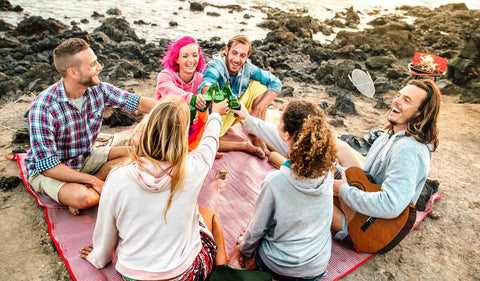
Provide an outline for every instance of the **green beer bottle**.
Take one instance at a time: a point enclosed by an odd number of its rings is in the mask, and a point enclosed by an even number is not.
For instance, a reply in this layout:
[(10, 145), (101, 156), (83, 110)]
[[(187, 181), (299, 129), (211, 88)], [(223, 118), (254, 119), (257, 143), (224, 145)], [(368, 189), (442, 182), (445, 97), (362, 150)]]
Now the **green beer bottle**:
[(214, 99), (214, 103), (218, 103), (223, 101), (226, 98), (223, 93), (220, 89), (218, 82), (216, 82), (213, 86), (215, 89)]
[(213, 100), (214, 90), (215, 90), (213, 86), (214, 85), (212, 85), (207, 92), (202, 95), (202, 96), (206, 103), (206, 105), (204, 109), (198, 109), (199, 111), (204, 112), (205, 112), (210, 105), (211, 101)]
[(228, 100), (228, 104), (231, 109), (238, 110), (241, 108), (239, 101), (233, 93), (231, 89), (228, 80), (224, 85), (222, 89), (222, 91), (224, 94), (224, 95)]
[(197, 110), (195, 106), (189, 105), (190, 117), (190, 125), (192, 125), (194, 120), (196, 116)]

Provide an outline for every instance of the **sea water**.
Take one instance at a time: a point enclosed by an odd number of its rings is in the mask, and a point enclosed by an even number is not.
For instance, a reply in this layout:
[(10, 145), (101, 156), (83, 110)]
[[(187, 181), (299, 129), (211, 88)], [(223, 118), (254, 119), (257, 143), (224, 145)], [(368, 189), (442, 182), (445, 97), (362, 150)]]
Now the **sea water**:
[[(290, 9), (306, 9), (308, 14), (320, 21), (333, 17), (336, 12), (340, 12), (351, 7), (360, 12), (361, 23), (358, 28), (364, 28), (367, 22), (373, 18), (367, 14), (375, 10), (379, 14), (385, 14), (395, 12), (395, 7), (403, 5), (421, 5), (433, 8), (450, 3), (460, 2), (453, 0), (399, 0), (395, 1), (375, 0), (325, 0), (321, 1), (313, 0), (232, 0), (226, 1), (216, 0), (198, 1), (218, 5), (239, 5), (246, 10), (229, 12), (229, 9), (219, 8), (207, 5), (202, 13), (190, 11), (190, 2), (178, 0), (147, 0), (143, 1), (135, 0), (34, 0), (9, 0), (14, 5), (19, 5), (24, 8), (24, 12), (0, 12), (0, 18), (12, 24), (16, 24), (28, 16), (40, 16), (44, 18), (54, 18), (68, 25), (75, 21), (82, 30), (90, 32), (100, 25), (104, 17), (93, 18), (92, 14), (96, 12), (107, 17), (106, 10), (113, 8), (119, 8), (123, 16), (135, 30), (138, 36), (145, 39), (149, 42), (157, 42), (160, 38), (175, 39), (187, 35), (202, 39), (207, 39), (217, 36), (226, 42), (231, 36), (241, 33), (248, 34), (252, 40), (264, 38), (269, 30), (256, 25), (266, 19), (266, 15), (255, 6), (266, 6), (279, 8), (286, 11)], [(480, 9), (480, 1), (476, 0), (464, 1), (469, 9)], [(325, 42), (333, 39), (334, 34), (329, 37), (318, 34), (314, 38)], [(221, 15), (217, 17), (207, 15), (207, 12), (216, 12)], [(81, 19), (87, 19), (89, 23), (81, 23)], [(142, 19), (146, 24), (134, 23)]]

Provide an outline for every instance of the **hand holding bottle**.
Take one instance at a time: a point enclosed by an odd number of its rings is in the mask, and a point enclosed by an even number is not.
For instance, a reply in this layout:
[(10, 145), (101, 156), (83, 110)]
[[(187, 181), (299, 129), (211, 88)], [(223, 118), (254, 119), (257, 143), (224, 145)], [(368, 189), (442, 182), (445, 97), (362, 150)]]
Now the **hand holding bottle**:
[(200, 110), (201, 110), (205, 109), (207, 104), (202, 95), (197, 95), (197, 97), (195, 107)]
[(220, 114), (221, 115), (225, 115), (227, 112), (228, 108), (228, 104), (226, 99), (223, 100), (223, 101), (215, 103), (212, 104), (212, 112), (215, 112)]
[(243, 104), (244, 103), (239, 102), (241, 106), (239, 110), (237, 110), (231, 109), (232, 112), (237, 115), (242, 119), (245, 119), (249, 114), (248, 110), (247, 109)]

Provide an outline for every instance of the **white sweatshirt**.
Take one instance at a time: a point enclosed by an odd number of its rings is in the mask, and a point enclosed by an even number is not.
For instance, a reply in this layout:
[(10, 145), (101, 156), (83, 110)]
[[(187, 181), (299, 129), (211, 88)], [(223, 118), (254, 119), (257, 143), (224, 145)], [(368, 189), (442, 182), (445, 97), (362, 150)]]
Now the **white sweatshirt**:
[[(218, 140), (220, 129), (222, 125), (220, 115), (214, 112), (208, 118), (204, 134), (197, 149), (189, 153), (187, 160), (187, 173), (184, 190), (175, 195), (166, 216), (166, 222), (164, 218), (164, 211), (170, 192), (170, 177), (165, 172), (156, 170), (152, 164), (145, 160), (143, 163), (148, 172), (140, 171), (136, 163), (120, 167), (112, 171), (106, 180), (100, 200), (93, 240), (94, 249), (86, 258), (97, 268), (102, 268), (112, 260), (114, 250), (118, 246), (118, 261), (115, 267), (121, 274), (130, 278), (145, 280), (173, 278), (183, 273), (192, 264), (202, 247), (199, 230), (199, 222), (200, 216), (198, 212), (197, 197), (205, 179), (213, 163), (219, 144)], [(170, 163), (163, 163), (162, 168), (168, 168)]]

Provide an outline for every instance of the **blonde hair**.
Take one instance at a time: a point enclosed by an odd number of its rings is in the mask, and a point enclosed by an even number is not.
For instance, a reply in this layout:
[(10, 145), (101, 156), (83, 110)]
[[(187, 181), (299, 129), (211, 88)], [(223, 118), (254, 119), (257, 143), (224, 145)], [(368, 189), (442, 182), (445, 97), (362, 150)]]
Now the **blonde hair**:
[[(183, 99), (177, 96), (170, 95), (163, 98), (154, 108), (146, 120), (139, 124), (136, 129), (133, 136), (130, 140), (129, 153), (129, 159), (126, 163), (136, 162), (141, 170), (146, 170), (142, 165), (141, 157), (152, 163), (157, 169), (161, 169), (171, 177), (171, 184), (170, 193), (167, 204), (164, 211), (165, 218), (174, 196), (183, 190), (186, 174), (186, 164), (188, 149), (188, 133), (190, 114), (188, 108)], [(160, 162), (167, 162), (172, 165), (166, 170), (161, 167)]]
[(318, 178), (324, 176), (334, 165), (337, 157), (336, 142), (329, 124), (322, 109), (312, 101), (296, 99), (291, 101), (287, 106), (282, 117), (284, 125), (283, 131), (290, 133), (293, 142), (289, 156), (292, 171), (297, 177), (306, 178)]

